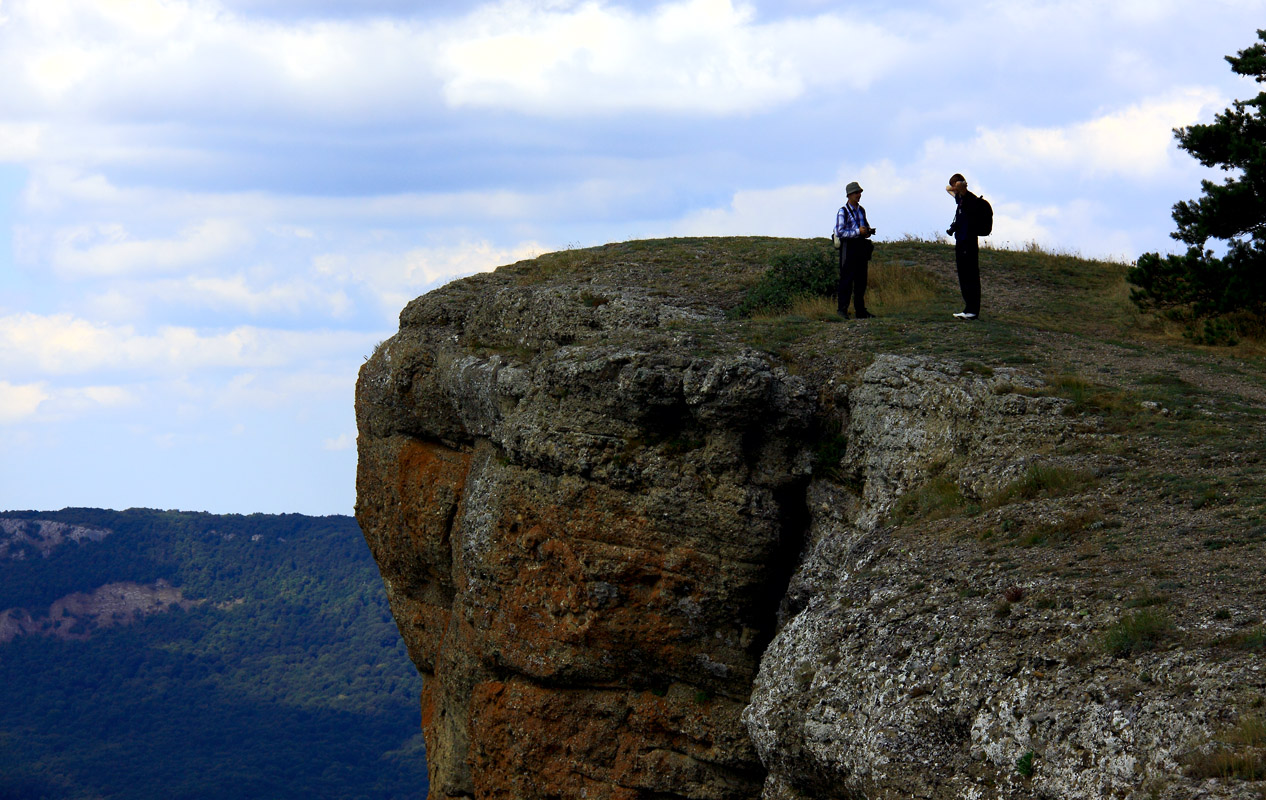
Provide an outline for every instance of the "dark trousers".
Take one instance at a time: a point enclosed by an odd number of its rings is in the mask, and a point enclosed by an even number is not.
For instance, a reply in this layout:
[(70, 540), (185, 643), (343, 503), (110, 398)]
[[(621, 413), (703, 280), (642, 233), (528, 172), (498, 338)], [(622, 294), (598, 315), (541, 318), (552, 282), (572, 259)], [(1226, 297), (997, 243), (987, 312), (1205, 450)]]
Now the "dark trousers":
[(850, 295), (852, 295), (855, 313), (860, 314), (866, 313), (865, 297), (868, 275), (868, 265), (874, 246), (869, 240), (857, 238), (842, 239), (843, 245), (839, 251), (840, 262), (839, 279), (837, 286), (837, 305), (839, 313), (843, 315), (847, 313)]
[(955, 241), (955, 253), (957, 272), (961, 292), (964, 302), (964, 312), (979, 315), (981, 294), (979, 270), (979, 247), (977, 237), (973, 236)]

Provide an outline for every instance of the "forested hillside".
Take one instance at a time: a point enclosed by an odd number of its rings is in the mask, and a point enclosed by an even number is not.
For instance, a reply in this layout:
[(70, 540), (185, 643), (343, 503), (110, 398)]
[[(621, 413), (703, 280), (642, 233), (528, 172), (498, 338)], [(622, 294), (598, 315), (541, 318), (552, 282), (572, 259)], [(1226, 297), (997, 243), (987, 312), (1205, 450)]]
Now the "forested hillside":
[(44, 554), (28, 542), (13, 546), (0, 562), (0, 610), (17, 609), (47, 627), (49, 606), (68, 596), (123, 582), (147, 585), (163, 580), (183, 593), (185, 604), (105, 628), (88, 617), (63, 627), (73, 639), (31, 631), (0, 644), (0, 800), (35, 798), (374, 798), (422, 798), (427, 790), (418, 724), (419, 677), (408, 660), (389, 613), (377, 570), (352, 517), (230, 516), (138, 509), (121, 512), (68, 508), (58, 512), (4, 512), (0, 520), (57, 522), (109, 531), (100, 540), (64, 541)]

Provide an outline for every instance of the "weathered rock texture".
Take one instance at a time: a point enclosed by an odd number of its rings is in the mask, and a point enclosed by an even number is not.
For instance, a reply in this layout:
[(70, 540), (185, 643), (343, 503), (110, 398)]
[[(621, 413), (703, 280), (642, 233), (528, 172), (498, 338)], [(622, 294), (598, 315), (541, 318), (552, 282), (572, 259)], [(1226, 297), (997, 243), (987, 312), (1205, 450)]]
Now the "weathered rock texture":
[[(400, 631), (425, 681), (422, 705), (433, 798), (944, 798), (1253, 797), (1254, 783), (1189, 779), (1184, 762), (1266, 689), (1258, 657), (1246, 649), (1215, 660), (1197, 648), (1162, 648), (1130, 660), (1098, 645), (1122, 604), (1080, 572), (1059, 573), (1068, 552), (1029, 550), (1033, 570), (1021, 570), (989, 541), (995, 530), (1049, 531), (1099, 525), (1114, 507), (1105, 482), (1128, 467), (1093, 422), (1071, 417), (1033, 374), (908, 356), (822, 357), (807, 372), (745, 346), (713, 302), (645, 289), (613, 265), (614, 276), (549, 279), (517, 267), (460, 281), (412, 302), (402, 313), (400, 332), (375, 350), (358, 380), (358, 518), (381, 570)], [(1006, 493), (1036, 465), (1080, 477), (1088, 485), (1061, 499)], [(948, 520), (916, 509), (938, 486), (977, 510)]]
[(703, 320), (699, 313), (630, 292), (587, 303), (576, 290), (514, 286), (485, 276), (417, 300), (403, 312), (401, 333), (381, 346), (363, 370), (358, 387), (359, 450), (358, 517), (373, 550), (412, 658), (426, 677), (423, 713), (434, 797), (740, 798), (758, 796), (764, 772), (740, 720), (804, 527), (804, 486), (809, 474), (808, 432), (814, 401), (803, 381), (750, 350), (734, 349), (703, 357), (663, 328), (671, 320)]

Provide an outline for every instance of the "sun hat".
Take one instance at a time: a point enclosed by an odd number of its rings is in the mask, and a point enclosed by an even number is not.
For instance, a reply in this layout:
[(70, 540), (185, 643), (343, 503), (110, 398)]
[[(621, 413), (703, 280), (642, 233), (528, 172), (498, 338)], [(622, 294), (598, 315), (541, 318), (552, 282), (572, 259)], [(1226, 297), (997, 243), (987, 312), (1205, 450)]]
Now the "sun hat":
[(846, 195), (850, 195), (856, 192), (862, 192), (863, 190), (859, 183), (855, 181), (848, 183), (846, 190)]

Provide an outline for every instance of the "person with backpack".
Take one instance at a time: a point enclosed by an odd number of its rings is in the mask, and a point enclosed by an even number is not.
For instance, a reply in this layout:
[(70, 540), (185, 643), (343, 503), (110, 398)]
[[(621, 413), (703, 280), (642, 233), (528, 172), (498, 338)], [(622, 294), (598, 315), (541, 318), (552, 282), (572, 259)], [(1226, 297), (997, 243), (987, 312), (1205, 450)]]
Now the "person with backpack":
[(839, 250), (839, 278), (837, 286), (837, 306), (839, 315), (848, 319), (849, 298), (852, 294), (856, 319), (865, 319), (875, 317), (865, 308), (865, 297), (868, 275), (868, 264), (875, 247), (869, 240), (876, 230), (869, 225), (865, 210), (859, 203), (863, 190), (857, 181), (852, 181), (846, 187), (847, 202), (838, 210), (832, 239)]
[(954, 237), (956, 266), (960, 289), (965, 305), (963, 311), (953, 314), (956, 318), (967, 321), (979, 319), (981, 293), (979, 271), (979, 236), (990, 234), (992, 229), (992, 210), (987, 201), (968, 191), (966, 180), (962, 174), (956, 172), (949, 180), (946, 190), (956, 200), (956, 210), (953, 222), (946, 233)]

